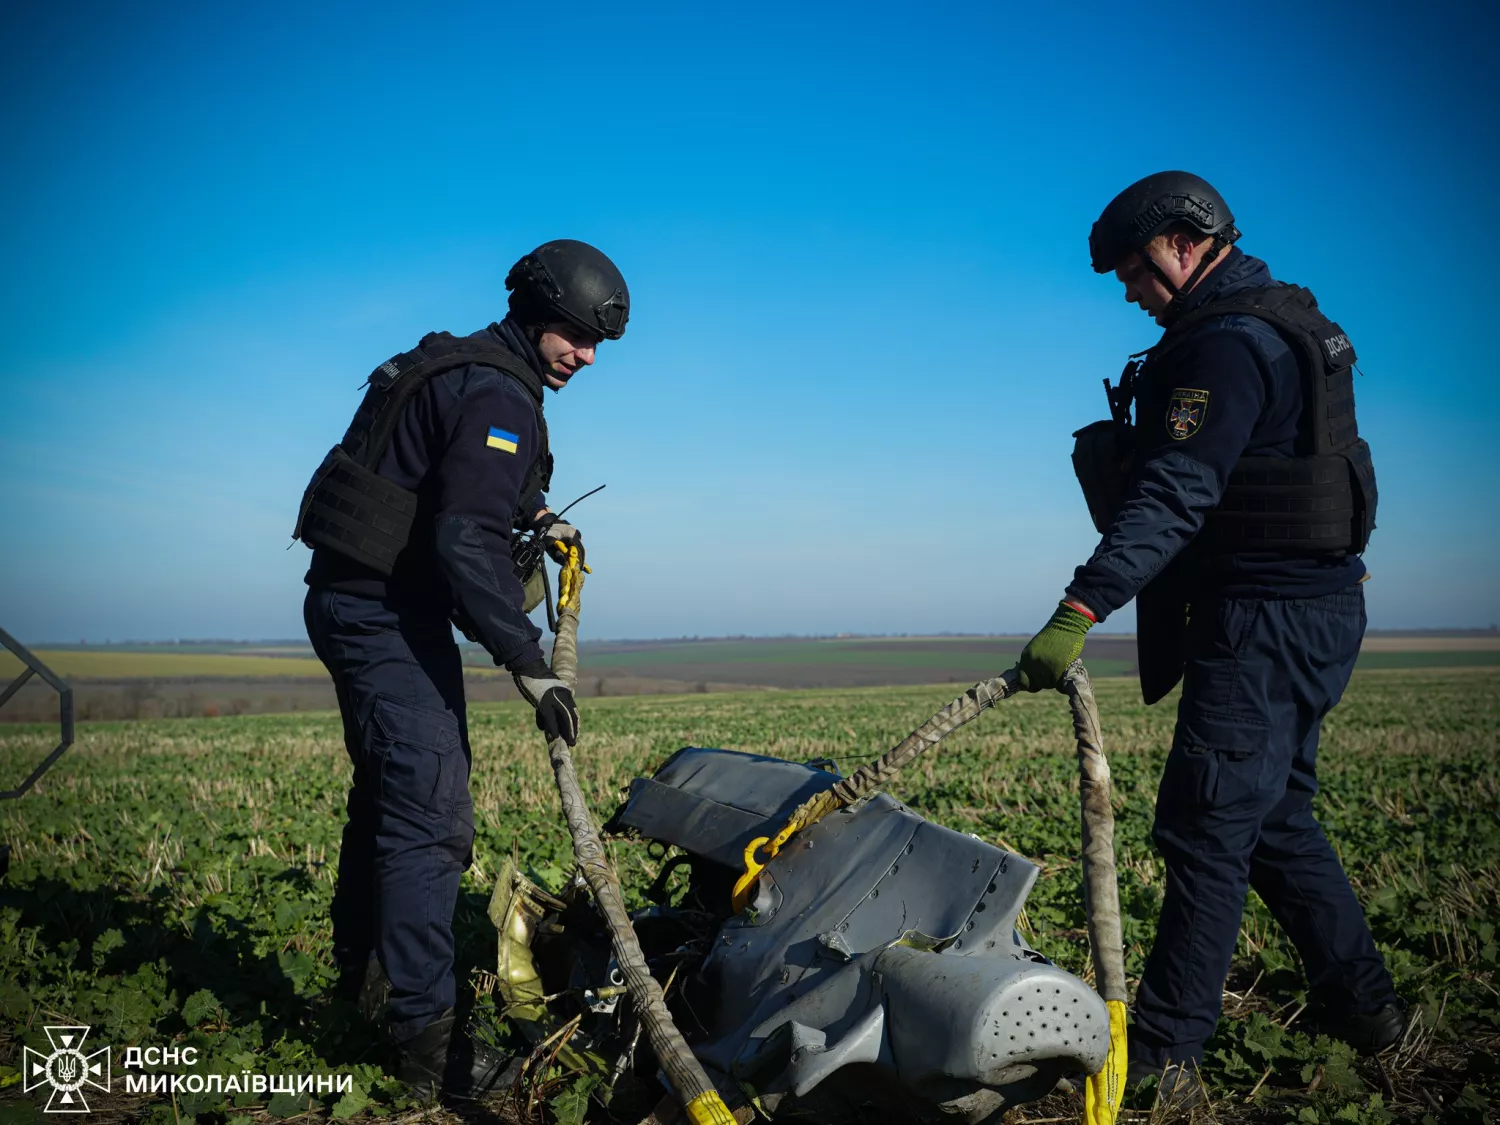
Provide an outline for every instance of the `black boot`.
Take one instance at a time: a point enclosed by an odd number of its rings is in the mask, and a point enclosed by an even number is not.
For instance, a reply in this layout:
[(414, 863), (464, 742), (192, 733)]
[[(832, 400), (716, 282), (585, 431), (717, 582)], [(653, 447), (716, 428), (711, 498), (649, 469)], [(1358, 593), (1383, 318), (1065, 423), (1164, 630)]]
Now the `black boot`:
[(1313, 1022), (1317, 1030), (1344, 1041), (1364, 1055), (1374, 1055), (1398, 1042), (1406, 1030), (1406, 1010), (1399, 1000), (1389, 1002), (1372, 1012), (1359, 1014), (1325, 1009), (1316, 1015)]
[(416, 1035), (398, 1044), (399, 1058), (396, 1077), (407, 1083), (423, 1101), (433, 1101), (440, 1095), (465, 1099), (479, 1099), (506, 1088), (519, 1072), (520, 1061), (490, 1048), (462, 1032), (455, 1033), (455, 1013), (450, 1009)]
[(451, 1009), (412, 1037), (398, 1044), (398, 1057), (395, 1076), (412, 1088), (413, 1093), (423, 1102), (432, 1102), (438, 1098), (443, 1088), (455, 1015)]

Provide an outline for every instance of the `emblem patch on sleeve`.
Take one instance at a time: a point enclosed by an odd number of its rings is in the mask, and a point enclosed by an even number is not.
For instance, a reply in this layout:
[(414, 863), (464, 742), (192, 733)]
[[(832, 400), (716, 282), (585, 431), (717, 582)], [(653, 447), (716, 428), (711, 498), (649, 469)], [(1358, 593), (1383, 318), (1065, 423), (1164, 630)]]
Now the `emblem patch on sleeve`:
[(1201, 429), (1206, 418), (1210, 395), (1207, 391), (1189, 388), (1177, 388), (1171, 393), (1166, 422), (1168, 434), (1173, 440), (1184, 440), (1191, 437)]
[(489, 427), (486, 443), (487, 447), (498, 449), (511, 454), (517, 453), (519, 438), (517, 434), (495, 427)]

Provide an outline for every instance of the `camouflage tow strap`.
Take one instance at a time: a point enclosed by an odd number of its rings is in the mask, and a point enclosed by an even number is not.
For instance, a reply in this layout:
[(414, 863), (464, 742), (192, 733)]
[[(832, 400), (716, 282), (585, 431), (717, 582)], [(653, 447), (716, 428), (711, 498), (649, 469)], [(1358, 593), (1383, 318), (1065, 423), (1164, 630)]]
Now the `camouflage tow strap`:
[(1085, 1087), (1085, 1125), (1113, 1125), (1122, 1103), (1127, 1069), (1126, 1022), (1127, 988), (1123, 955), (1123, 937), (1115, 858), (1111, 776), (1103, 750), (1099, 717), (1091, 683), (1082, 663), (1076, 660), (1066, 673), (1061, 688), (1070, 701), (1078, 756), (1082, 821), (1082, 865), (1085, 909), (1097, 990), (1109, 1010), (1110, 1044), (1104, 1067), (1089, 1078)]
[[(674, 1094), (682, 1102), (691, 1125), (736, 1125), (733, 1116), (673, 1022), (664, 1001), (662, 989), (649, 970), (626, 909), (617, 876), (613, 870), (578, 780), (567, 743), (560, 738), (550, 741), (548, 749), (566, 819), (573, 841), (575, 858), (612, 935), (613, 952), (626, 982), (631, 1003)], [(552, 663), (554, 674), (572, 688), (576, 686), (578, 670), (577, 638), (579, 599), (584, 580), (577, 547), (573, 547), (560, 580), (560, 600)]]
[(738, 912), (747, 904), (760, 872), (793, 834), (817, 822), (829, 813), (849, 805), (889, 785), (905, 766), (957, 729), (1018, 690), (1019, 680), (1014, 670), (977, 684), (933, 716), (880, 758), (810, 798), (792, 812), (781, 829), (773, 837), (759, 837), (749, 844), (744, 854), (747, 869), (734, 886), (732, 907)]
[[(1082, 864), (1086, 913), (1097, 990), (1110, 1012), (1110, 1046), (1104, 1067), (1089, 1079), (1085, 1089), (1085, 1122), (1089, 1125), (1113, 1125), (1123, 1097), (1127, 1064), (1125, 1029), (1127, 990), (1124, 966), (1122, 928), (1114, 850), (1114, 825), (1110, 771), (1103, 752), (1101, 729), (1092, 685), (1081, 661), (1073, 661), (1059, 688), (1069, 699), (1079, 762), (1082, 824)], [(745, 850), (746, 870), (734, 887), (733, 907), (738, 912), (748, 903), (760, 872), (793, 834), (817, 822), (824, 816), (887, 787), (905, 766), (950, 734), (1019, 689), (1019, 675), (1013, 670), (975, 685), (927, 721), (886, 754), (798, 806), (774, 837), (758, 837)]]

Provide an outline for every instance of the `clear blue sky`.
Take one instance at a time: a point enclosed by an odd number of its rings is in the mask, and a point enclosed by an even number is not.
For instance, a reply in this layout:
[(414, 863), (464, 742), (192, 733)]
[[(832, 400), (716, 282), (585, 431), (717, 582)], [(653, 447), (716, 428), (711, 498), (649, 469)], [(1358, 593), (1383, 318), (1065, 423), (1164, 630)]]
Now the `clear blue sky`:
[(1257, 4), (1204, 12), (1198, 29), (1164, 9), (1118, 5), (747, 5), (79, 4), (7, 4), (0, 18), (0, 114), (8, 160), (0, 189), (0, 325), (0, 624), (27, 640), (298, 636), (306, 552), (287, 538), (307, 475), (345, 427), (368, 371), (433, 328), (468, 333), (503, 314), (507, 265), (541, 240), (575, 236), (601, 245), (626, 272), (634, 303), (628, 334), (549, 405), (560, 501), (607, 481), (576, 513), (594, 563), (583, 628), (595, 637), (837, 632), (1032, 631), (1095, 541), (1069, 467), (1070, 431), (1102, 414), (1101, 382), (1158, 331), (1087, 265), (1086, 232), (1105, 201), (1141, 174), (1183, 166), (1212, 180), (1233, 204), (1247, 250), (1314, 291), (1359, 346), (1359, 420), (1376, 453), (1382, 499), (1368, 589), (1374, 626), (1484, 625), (1500, 620), (1493, 448), (1500, 416), (1493, 339), (1497, 118), (1495, 6)]

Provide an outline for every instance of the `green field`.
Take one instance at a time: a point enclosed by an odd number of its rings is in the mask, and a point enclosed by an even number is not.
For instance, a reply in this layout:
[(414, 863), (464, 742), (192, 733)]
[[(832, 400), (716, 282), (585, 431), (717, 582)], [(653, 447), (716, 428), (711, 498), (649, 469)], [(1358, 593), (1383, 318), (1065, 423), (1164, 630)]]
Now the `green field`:
[[(369, 1041), (331, 1010), (327, 917), (348, 767), (335, 714), (83, 724), (76, 746), (30, 795), (0, 808), (0, 833), (13, 850), (12, 872), (0, 889), (0, 1068), (7, 1118), (40, 1120), (16, 1085), (21, 1043), (43, 1048), (42, 1023), (89, 1023), (102, 1045), (199, 1045), (211, 1070), (310, 1073), (329, 1067), (354, 1076), (354, 1091), (313, 1114), (358, 1118), (400, 1111), (400, 1093), (362, 1053)], [(1499, 1098), (1500, 840), (1500, 672), (1482, 669), (1359, 673), (1325, 728), (1319, 813), (1353, 877), (1402, 992), (1419, 1014), (1403, 1048), (1379, 1067), (1301, 1029), (1297, 959), (1252, 894), (1207, 1075), (1220, 1121), (1491, 1122), (1488, 1100)], [(1024, 919), (1029, 939), (1065, 966), (1081, 972), (1087, 962), (1078, 869), (1077, 784), (1065, 702), (1053, 694), (1008, 700), (906, 772), (895, 793), (925, 815), (1033, 858), (1045, 869)], [(577, 761), (596, 811), (610, 812), (628, 782), (686, 744), (726, 746), (796, 758), (835, 756), (848, 769), (887, 748), (955, 694), (951, 685), (919, 687), (587, 700)], [(570, 857), (540, 739), (519, 704), (474, 708), (476, 855), (459, 912), (461, 959), (474, 970), (491, 966), (496, 942), (483, 913), (497, 861), (514, 850), (542, 881), (559, 884)], [(1129, 973), (1139, 973), (1160, 900), (1163, 874), (1148, 839), (1154, 791), (1174, 717), (1171, 703), (1144, 709), (1132, 680), (1101, 681), (1098, 695), (1117, 789), (1118, 847)], [(166, 1125), (196, 1121), (237, 1125), (306, 1112), (306, 1097), (181, 1095), (113, 1099), (110, 1112)], [(56, 738), (47, 727), (0, 727), (0, 769), (17, 778)], [(615, 845), (627, 886), (637, 894), (657, 866), (639, 843)], [(1079, 1103), (1057, 1094), (1011, 1118), (1077, 1120)], [(503, 1120), (576, 1120), (566, 1101), (502, 1111)], [(588, 1120), (613, 1120), (595, 1105)]]
[(1362, 669), (1403, 669), (1485, 667), (1500, 665), (1500, 650), (1488, 649), (1455, 649), (1450, 650), (1362, 651), (1357, 665)]

